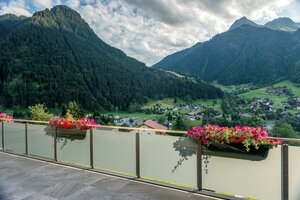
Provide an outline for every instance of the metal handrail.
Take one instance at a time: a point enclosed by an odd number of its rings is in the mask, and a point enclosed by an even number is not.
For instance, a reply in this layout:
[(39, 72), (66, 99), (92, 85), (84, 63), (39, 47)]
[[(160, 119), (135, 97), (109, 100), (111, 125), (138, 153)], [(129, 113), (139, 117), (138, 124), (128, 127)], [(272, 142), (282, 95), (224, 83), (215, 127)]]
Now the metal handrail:
[(267, 137), (267, 139), (274, 139), (279, 140), (285, 142), (299, 142), (300, 144), (300, 137), (299, 139), (297, 138), (289, 138), (275, 137)]
[(18, 119), (13, 119), (13, 122), (23, 123), (27, 123), (42, 124), (49, 124), (49, 122), (47, 121), (40, 121), (32, 120)]
[[(159, 129), (141, 128), (129, 127), (113, 126), (109, 126), (101, 125), (100, 128), (118, 129), (129, 130), (134, 131), (132, 130), (143, 131), (150, 131), (166, 133), (185, 134), (186, 136), (187, 132), (187, 131), (169, 130)], [(49, 124), (49, 122), (47, 121), (28, 120), (25, 119), (13, 119), (13, 122), (22, 123), (42, 124)], [(267, 139), (274, 139), (279, 140), (285, 142), (296, 142), (300, 143), (300, 138), (291, 138), (273, 137), (267, 137)], [(100, 129), (99, 128), (99, 126), (97, 125), (89, 125), (89, 127), (96, 128)]]
[[(163, 129), (159, 129), (141, 128), (129, 127), (113, 126), (109, 126), (101, 125), (100, 128), (120, 129), (130, 130), (145, 131), (152, 131), (159, 132), (170, 133), (183, 134), (187, 134), (187, 131), (168, 130)], [(49, 124), (49, 122), (47, 121), (28, 120), (23, 119), (13, 119), (13, 122), (22, 123), (42, 124)], [(89, 125), (89, 127), (94, 128), (99, 128), (99, 126), (97, 125)]]

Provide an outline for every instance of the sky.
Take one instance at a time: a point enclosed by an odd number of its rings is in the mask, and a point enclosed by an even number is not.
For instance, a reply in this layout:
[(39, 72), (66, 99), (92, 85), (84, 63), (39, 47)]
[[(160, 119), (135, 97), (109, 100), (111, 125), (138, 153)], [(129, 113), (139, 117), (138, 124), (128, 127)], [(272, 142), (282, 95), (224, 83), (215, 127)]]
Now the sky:
[(18, 15), (30, 16), (36, 11), (43, 10), (61, 4), (66, 5), (80, 13), (100, 38), (110, 45), (120, 49), (128, 55), (146, 63), (147, 66), (151, 66), (159, 61), (166, 56), (178, 51), (188, 48), (198, 42), (203, 42), (208, 40), (217, 34), (226, 31), (234, 21), (244, 16), (254, 21), (259, 24), (263, 24), (278, 17), (289, 17), (295, 21), (300, 23), (300, 0), (0, 0), (0, 15), (7, 13), (12, 13)]

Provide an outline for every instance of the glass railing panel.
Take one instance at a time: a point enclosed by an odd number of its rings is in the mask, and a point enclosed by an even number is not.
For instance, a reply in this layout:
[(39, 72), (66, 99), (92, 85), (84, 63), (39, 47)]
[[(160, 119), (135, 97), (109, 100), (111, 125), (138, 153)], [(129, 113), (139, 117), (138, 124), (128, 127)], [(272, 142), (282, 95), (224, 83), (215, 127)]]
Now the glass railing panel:
[[(58, 161), (63, 162), (68, 164), (79, 165), (87, 167), (91, 166), (90, 165), (90, 134), (89, 130), (87, 131), (74, 130), (58, 129), (57, 134), (57, 157)], [(54, 132), (54, 128), (52, 131)]]
[(218, 193), (229, 195), (236, 195), (249, 198), (269, 200), (281, 200), (281, 146), (277, 147), (279, 148), (271, 149), (265, 159), (260, 156), (251, 156), (232, 153), (219, 153), (218, 156), (210, 156), (213, 154), (203, 156), (203, 188), (205, 189), (214, 191)]
[(136, 176), (136, 154), (135, 145), (136, 131), (132, 131), (124, 129), (123, 130), (111, 128), (101, 128), (94, 131), (94, 167), (97, 169), (107, 170), (113, 172), (120, 173), (131, 176)]
[[(296, 200), (300, 199), (300, 192), (299, 187), (300, 189), (300, 168), (299, 170), (300, 164), (300, 146), (289, 146), (289, 196), (291, 200)], [(300, 145), (300, 143), (297, 144)]]
[(4, 149), (7, 151), (11, 151), (15, 153), (24, 154), (25, 152), (25, 124), (19, 123), (4, 123)]
[(3, 135), (2, 130), (2, 126), (3, 122), (0, 122), (0, 150), (4, 149), (3, 148), (2, 143), (2, 133)]
[(161, 133), (153, 131), (142, 131), (140, 139), (140, 159), (141, 177), (146, 179), (189, 188), (197, 188), (197, 172), (196, 153), (196, 149), (197, 145), (191, 142), (188, 138), (184, 137), (165, 135), (160, 135)]
[(36, 156), (48, 159), (54, 159), (54, 136), (50, 130), (49, 132), (49, 127), (46, 125), (41, 125), (29, 124), (27, 125), (28, 135), (28, 154), (31, 156)]

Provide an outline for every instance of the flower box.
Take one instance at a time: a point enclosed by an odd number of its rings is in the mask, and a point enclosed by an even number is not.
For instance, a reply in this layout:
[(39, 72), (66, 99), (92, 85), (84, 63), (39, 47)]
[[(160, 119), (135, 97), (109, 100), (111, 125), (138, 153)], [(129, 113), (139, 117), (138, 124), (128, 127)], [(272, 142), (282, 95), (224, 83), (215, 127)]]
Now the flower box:
[(94, 121), (95, 120), (90, 120), (85, 117), (77, 120), (72, 118), (63, 118), (57, 117), (55, 118), (49, 122), (49, 126), (53, 128), (70, 129), (87, 130), (100, 127), (101, 126)]
[(85, 118), (84, 118), (77, 120), (69, 118), (55, 118), (49, 122), (49, 126), (45, 129), (47, 135), (55, 136), (55, 130), (57, 130), (57, 137), (72, 139), (84, 139), (86, 136), (86, 132), (91, 129), (99, 127), (100, 126), (94, 122), (96, 121)]
[(14, 121), (12, 117), (13, 116), (10, 116), (5, 113), (0, 113), (0, 122), (6, 122), (10, 123)]
[(224, 157), (240, 159), (256, 161), (263, 160), (267, 158), (269, 150), (270, 149), (262, 145), (261, 147), (257, 149), (251, 146), (249, 147), (249, 151), (248, 152), (242, 144), (227, 144), (213, 143), (208, 146), (202, 146), (202, 151), (203, 155), (208, 155), (213, 156)]
[[(69, 129), (57, 128), (57, 134), (56, 136), (59, 138), (64, 138), (74, 140), (81, 140), (85, 139), (87, 131), (88, 130), (71, 129)], [(50, 136), (54, 137), (56, 129), (56, 128), (52, 128), (48, 126), (48, 127), (45, 128), (46, 135), (50, 135)]]
[(267, 130), (259, 127), (254, 128), (246, 126), (242, 127), (237, 126), (232, 128), (225, 127), (221, 127), (214, 125), (208, 125), (201, 127), (195, 127), (191, 130), (188, 131), (188, 136), (195, 141), (201, 141), (202, 145), (202, 151), (204, 155), (218, 156), (251, 160), (262, 160), (267, 158), (269, 149), (275, 147), (282, 142), (275, 140), (267, 139), (268, 135)]

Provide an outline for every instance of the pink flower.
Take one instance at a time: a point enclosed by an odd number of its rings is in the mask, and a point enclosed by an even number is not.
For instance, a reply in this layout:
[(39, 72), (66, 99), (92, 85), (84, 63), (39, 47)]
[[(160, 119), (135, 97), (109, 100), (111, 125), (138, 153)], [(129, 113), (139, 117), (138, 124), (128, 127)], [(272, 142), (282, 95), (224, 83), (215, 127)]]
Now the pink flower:
[(243, 144), (255, 146), (266, 145), (271, 148), (280, 144), (280, 141), (267, 139), (268, 135), (267, 129), (259, 127), (255, 127), (243, 126), (244, 127), (237, 126), (232, 128), (216, 126), (217, 125), (206, 125), (202, 127), (195, 127), (188, 131), (188, 136), (197, 140), (201, 140), (204, 145), (208, 145), (212, 142), (242, 143)]
[(100, 125), (96, 124), (97, 123), (93, 120), (90, 120), (85, 117), (81, 119), (77, 120), (72, 119), (68, 118), (61, 118), (57, 117), (55, 118), (49, 122), (49, 125), (53, 128), (58, 128), (73, 129), (73, 128), (81, 130), (86, 130), (98, 127), (100, 127)]
[(14, 121), (12, 117), (13, 116), (10, 116), (5, 113), (0, 113), (0, 121), (6, 122), (10, 123)]

